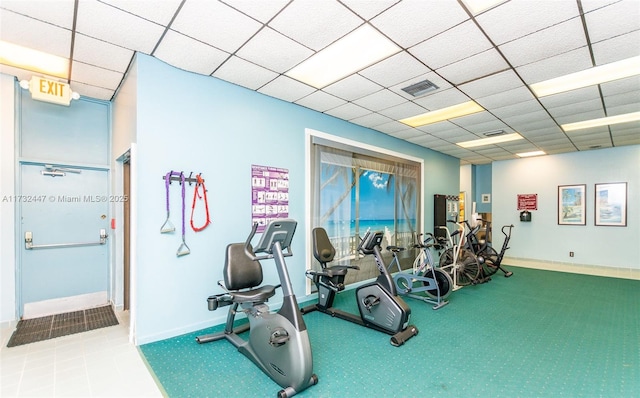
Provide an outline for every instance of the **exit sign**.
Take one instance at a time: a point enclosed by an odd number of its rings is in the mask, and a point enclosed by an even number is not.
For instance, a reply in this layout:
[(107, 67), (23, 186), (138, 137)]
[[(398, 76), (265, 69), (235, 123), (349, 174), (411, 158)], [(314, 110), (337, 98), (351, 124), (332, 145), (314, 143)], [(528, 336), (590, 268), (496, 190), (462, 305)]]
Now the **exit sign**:
[(72, 98), (72, 93), (69, 84), (47, 79), (43, 77), (33, 76), (29, 83), (29, 90), (34, 100), (36, 100), (69, 106)]

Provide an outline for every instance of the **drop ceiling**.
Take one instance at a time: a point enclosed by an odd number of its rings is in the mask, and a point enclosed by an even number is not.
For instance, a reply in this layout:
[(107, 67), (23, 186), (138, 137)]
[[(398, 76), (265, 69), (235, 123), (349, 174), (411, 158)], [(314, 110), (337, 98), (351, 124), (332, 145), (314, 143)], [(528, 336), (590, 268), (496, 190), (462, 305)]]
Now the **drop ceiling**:
[[(497, 160), (514, 159), (518, 153), (542, 150), (554, 154), (640, 144), (640, 121), (564, 133), (561, 124), (640, 111), (640, 77), (636, 76), (536, 99), (528, 85), (548, 79), (640, 55), (640, 0), (509, 0), (475, 15), (462, 0), (209, 0), (77, 0), (1, 0), (0, 5), (0, 39), (71, 59), (69, 82), (73, 90), (84, 96), (112, 101), (136, 52), (146, 53), (180, 69), (214, 77), (363, 126), (459, 158), (462, 164), (485, 164)], [(319, 90), (285, 75), (290, 69), (364, 24), (369, 24), (403, 50)], [(416, 128), (409, 127), (397, 120), (472, 100), (476, 101), (485, 111)], [(465, 149), (455, 143), (486, 137), (485, 133), (498, 130), (523, 135), (523, 140)], [(427, 79), (439, 89), (414, 97), (401, 89)], [(28, 80), (32, 73), (1, 65), (0, 71)]]

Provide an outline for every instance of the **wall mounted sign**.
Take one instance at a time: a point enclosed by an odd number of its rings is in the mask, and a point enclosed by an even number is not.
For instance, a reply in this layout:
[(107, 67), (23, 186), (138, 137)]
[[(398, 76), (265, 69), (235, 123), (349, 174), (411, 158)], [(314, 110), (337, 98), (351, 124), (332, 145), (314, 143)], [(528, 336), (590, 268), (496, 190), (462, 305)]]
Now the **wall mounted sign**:
[(537, 194), (517, 194), (517, 210), (537, 210)]
[(288, 218), (289, 214), (289, 170), (285, 169), (266, 166), (252, 165), (251, 176), (252, 198), (252, 223), (258, 223), (258, 227), (257, 232), (263, 232), (267, 224), (274, 219), (281, 218)]

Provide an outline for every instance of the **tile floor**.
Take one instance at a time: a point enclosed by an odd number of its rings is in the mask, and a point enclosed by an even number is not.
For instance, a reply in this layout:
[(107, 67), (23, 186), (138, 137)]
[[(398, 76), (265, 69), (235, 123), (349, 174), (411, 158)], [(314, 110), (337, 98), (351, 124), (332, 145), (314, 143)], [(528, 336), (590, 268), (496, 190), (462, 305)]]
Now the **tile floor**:
[(116, 312), (120, 324), (118, 325), (30, 344), (9, 348), (6, 345), (15, 327), (5, 327), (1, 329), (0, 366), (0, 397), (6, 398), (11, 397), (163, 397), (162, 393), (147, 368), (136, 347), (128, 341), (128, 312)]

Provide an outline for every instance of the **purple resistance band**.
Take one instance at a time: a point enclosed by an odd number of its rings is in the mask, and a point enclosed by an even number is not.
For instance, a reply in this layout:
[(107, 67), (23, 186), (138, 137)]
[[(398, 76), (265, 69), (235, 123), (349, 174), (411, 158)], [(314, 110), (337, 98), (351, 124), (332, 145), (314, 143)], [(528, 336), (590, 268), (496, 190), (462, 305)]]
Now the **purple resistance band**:
[(169, 199), (170, 195), (169, 192), (169, 188), (171, 177), (175, 176), (176, 177), (180, 177), (180, 181), (182, 186), (182, 236), (184, 237), (186, 232), (185, 227), (185, 178), (183, 172), (176, 172), (172, 171), (167, 173), (165, 177), (166, 197), (166, 207), (168, 215), (170, 211), (170, 204)]

